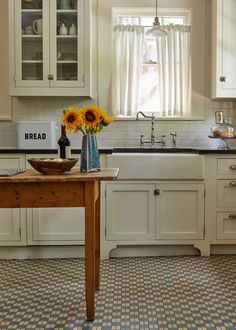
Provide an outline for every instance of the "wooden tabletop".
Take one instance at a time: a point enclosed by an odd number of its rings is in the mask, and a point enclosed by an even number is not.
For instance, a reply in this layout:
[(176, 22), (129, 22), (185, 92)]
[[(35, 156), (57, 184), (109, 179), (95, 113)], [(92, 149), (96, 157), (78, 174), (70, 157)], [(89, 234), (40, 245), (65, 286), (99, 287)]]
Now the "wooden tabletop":
[(13, 176), (5, 177), (0, 177), (0, 183), (13, 182), (62, 182), (67, 181), (65, 182), (72, 181), (95, 181), (93, 180), (101, 181), (105, 181), (114, 180), (118, 177), (119, 169), (115, 168), (103, 168), (99, 171), (93, 172), (82, 172), (78, 169), (73, 169), (69, 172), (66, 172), (62, 174), (56, 175), (45, 175), (31, 169), (19, 174)]

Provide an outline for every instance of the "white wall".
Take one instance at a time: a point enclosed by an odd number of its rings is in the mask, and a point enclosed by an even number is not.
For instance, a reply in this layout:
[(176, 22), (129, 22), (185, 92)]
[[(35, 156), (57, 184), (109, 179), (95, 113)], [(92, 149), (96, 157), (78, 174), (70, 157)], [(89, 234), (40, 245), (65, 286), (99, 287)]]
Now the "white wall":
[(11, 99), (8, 93), (8, 37), (8, 13), (7, 0), (0, 0), (0, 43), (1, 47), (0, 56), (0, 70), (1, 74), (0, 85), (0, 120), (7, 120), (11, 119)]
[[(170, 144), (169, 132), (175, 130), (178, 135), (178, 146), (213, 147), (218, 145), (219, 141), (207, 138), (211, 126), (214, 122), (214, 114), (216, 110), (223, 110), (227, 121), (236, 126), (236, 102), (211, 101), (208, 97), (210, 88), (210, 18), (209, 12), (207, 14), (207, 28), (205, 32), (207, 50), (205, 60), (206, 60), (205, 83), (204, 90), (199, 94), (203, 97), (205, 112), (205, 120), (201, 121), (156, 121), (156, 131), (160, 134), (167, 134), (168, 138), (167, 142)], [(85, 98), (71, 98), (27, 97), (18, 98), (12, 97), (12, 122), (0, 122), (0, 147), (17, 147), (16, 122), (22, 120), (54, 120), (59, 123), (62, 110), (67, 106), (73, 104), (83, 104), (91, 101)], [(145, 122), (127, 121), (117, 121), (108, 127), (98, 136), (98, 140), (100, 147), (126, 146), (138, 146), (139, 140), (139, 134), (143, 133), (146, 135), (150, 135), (150, 123), (146, 121)], [(101, 101), (106, 102), (104, 98), (105, 93), (109, 88), (109, 79), (105, 80), (99, 78), (99, 89), (101, 106), (106, 106)], [(158, 3), (163, 6), (173, 2), (180, 3), (184, 6), (189, 7), (189, 3), (198, 2), (198, 0), (159, 0)], [(107, 40), (100, 40), (99, 57), (99, 63), (105, 60), (106, 48), (108, 44)], [(80, 134), (71, 136), (73, 148), (80, 148), (81, 138)], [(141, 2), (153, 7), (155, 1), (151, 0), (129, 0), (138, 7)], [(101, 6), (104, 2), (117, 3), (117, 0), (98, 0), (99, 8), (99, 13), (104, 13)], [(99, 25), (102, 29), (101, 21), (110, 18), (100, 16)], [(119, 0), (120, 5), (127, 4), (127, 0)], [(230, 144), (236, 146), (236, 141), (230, 141)], [(99, 77), (103, 77), (104, 72), (99, 72)], [(206, 0), (208, 8), (210, 0)], [(7, 66), (7, 60), (3, 60)], [(202, 90), (202, 86), (198, 87)]]

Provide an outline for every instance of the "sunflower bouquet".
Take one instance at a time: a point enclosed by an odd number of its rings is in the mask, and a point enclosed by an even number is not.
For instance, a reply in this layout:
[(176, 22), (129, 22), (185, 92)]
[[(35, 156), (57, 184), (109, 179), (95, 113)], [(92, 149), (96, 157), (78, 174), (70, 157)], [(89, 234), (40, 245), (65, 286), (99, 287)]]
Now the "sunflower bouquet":
[(84, 136), (89, 134), (93, 135), (98, 133), (102, 130), (104, 126), (108, 126), (114, 119), (107, 116), (107, 111), (104, 109), (94, 104), (86, 105), (79, 108), (75, 106), (70, 106), (64, 110), (61, 116), (63, 123), (66, 127), (67, 131), (76, 133), (80, 131)]

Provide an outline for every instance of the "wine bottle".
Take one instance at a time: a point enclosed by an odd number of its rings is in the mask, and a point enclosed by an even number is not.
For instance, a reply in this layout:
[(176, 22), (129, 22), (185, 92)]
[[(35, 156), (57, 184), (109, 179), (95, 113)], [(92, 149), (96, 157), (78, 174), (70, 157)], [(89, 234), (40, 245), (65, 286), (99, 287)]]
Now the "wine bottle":
[(70, 141), (66, 134), (66, 127), (65, 125), (61, 125), (61, 135), (58, 141), (59, 149), (59, 154), (60, 158), (64, 159), (67, 158), (71, 158), (70, 143)]

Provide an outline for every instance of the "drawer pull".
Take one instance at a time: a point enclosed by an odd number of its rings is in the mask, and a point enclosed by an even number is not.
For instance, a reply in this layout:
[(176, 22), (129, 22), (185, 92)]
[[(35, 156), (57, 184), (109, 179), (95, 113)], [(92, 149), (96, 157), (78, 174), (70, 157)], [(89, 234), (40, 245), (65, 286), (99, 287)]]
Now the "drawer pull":
[(232, 181), (228, 184), (232, 187), (236, 187), (236, 181)]
[(231, 219), (235, 219), (236, 221), (236, 214), (229, 214), (228, 218), (229, 217)]
[(236, 170), (236, 165), (231, 165), (228, 167), (232, 170)]

